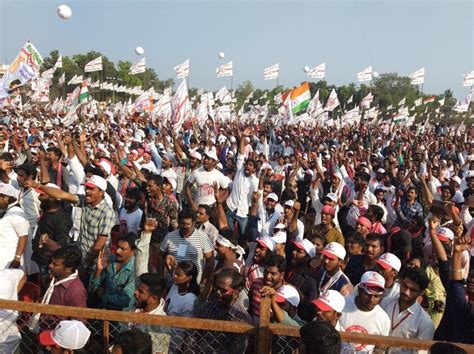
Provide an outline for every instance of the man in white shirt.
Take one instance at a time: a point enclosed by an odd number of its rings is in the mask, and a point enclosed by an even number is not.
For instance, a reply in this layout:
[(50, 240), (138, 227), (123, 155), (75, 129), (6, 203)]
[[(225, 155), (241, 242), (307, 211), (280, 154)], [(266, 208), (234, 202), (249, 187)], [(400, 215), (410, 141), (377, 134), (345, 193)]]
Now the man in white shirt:
[(242, 131), (240, 139), (239, 152), (236, 166), (237, 170), (232, 185), (232, 190), (226, 201), (228, 209), (226, 213), (227, 222), (231, 231), (233, 232), (235, 221), (238, 225), (239, 242), (243, 241), (244, 236), (248, 219), (249, 209), (253, 192), (258, 190), (259, 179), (255, 176), (256, 162), (253, 160), (247, 159), (244, 163), (245, 157), (244, 151), (245, 147), (244, 142), (245, 138), (248, 138), (251, 132), (250, 128), (247, 128)]
[[(219, 161), (215, 151), (212, 150), (205, 153), (202, 166), (194, 170), (190, 176), (186, 184), (186, 192), (188, 200), (193, 209), (197, 210), (199, 205), (202, 204), (213, 206), (216, 202), (214, 194), (214, 183), (216, 183), (220, 189), (227, 189), (229, 185), (230, 180), (219, 171), (215, 167)], [(197, 187), (196, 194), (196, 199), (193, 199), (192, 190), (191, 188), (195, 183)]]
[[(389, 334), (391, 336), (409, 339), (428, 340), (432, 340), (435, 329), (434, 325), (430, 317), (417, 301), (417, 298), (422, 295), (429, 283), (429, 279), (424, 271), (418, 268), (406, 268), (401, 275), (400, 288), (399, 295), (394, 297), (386, 298), (382, 301), (381, 306), (389, 316), (391, 320), (391, 328)], [(405, 354), (424, 353), (429, 353), (426, 351), (396, 348), (390, 348), (389, 353)]]
[(399, 258), (395, 255), (391, 253), (383, 253), (376, 262), (379, 268), (379, 273), (384, 277), (385, 281), (384, 299), (390, 297), (398, 297), (400, 288), (398, 281), (396, 279), (401, 267), (401, 262)]
[(140, 225), (142, 220), (143, 212), (139, 207), (139, 203), (141, 198), (141, 192), (139, 188), (135, 187), (126, 190), (126, 193), (124, 197), (124, 205), (119, 214), (120, 230), (120, 234), (124, 235), (129, 232), (134, 232), (137, 236), (139, 233)]
[[(390, 318), (379, 305), (383, 297), (385, 282), (384, 278), (378, 273), (371, 271), (367, 271), (362, 276), (357, 295), (346, 298), (346, 303), (342, 315), (339, 322), (346, 332), (354, 332), (363, 334), (388, 335), (390, 330)], [(375, 345), (361, 344), (355, 344), (356, 353), (372, 353)]]

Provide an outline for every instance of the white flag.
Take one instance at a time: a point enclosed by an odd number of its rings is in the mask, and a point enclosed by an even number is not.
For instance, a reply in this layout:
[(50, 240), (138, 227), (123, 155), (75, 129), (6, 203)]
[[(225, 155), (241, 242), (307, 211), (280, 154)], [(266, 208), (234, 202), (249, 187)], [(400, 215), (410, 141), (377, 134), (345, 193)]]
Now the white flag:
[(414, 101), (415, 106), (420, 106), (422, 103), (422, 98), (420, 98)]
[(60, 78), (59, 77), (58, 83), (59, 85), (63, 85), (65, 82), (65, 74), (64, 72)]
[(141, 73), (144, 73), (146, 70), (146, 63), (145, 58), (141, 58), (136, 64), (132, 65), (130, 69), (129, 74), (133, 75)]
[(60, 55), (57, 60), (54, 66), (54, 69), (61, 68), (62, 68), (62, 55)]
[(71, 85), (78, 84), (82, 82), (83, 81), (83, 77), (81, 74), (80, 76), (74, 75), (72, 79), (66, 84)]
[(53, 68), (46, 70), (41, 74), (41, 77), (44, 79), (51, 79), (53, 78), (54, 70), (55, 72), (54, 66)]
[(319, 88), (318, 90), (313, 98), (310, 102), (307, 108), (307, 112), (312, 118), (316, 118), (325, 111), (320, 101), (319, 96)]
[(216, 69), (217, 78), (222, 77), (233, 76), (233, 65), (232, 61), (228, 62), (228, 63), (221, 66)]
[(153, 112), (159, 117), (167, 117), (167, 118), (171, 117), (172, 112), (171, 101), (169, 95), (166, 93), (164, 93), (155, 106), (154, 110)]
[(85, 69), (84, 67), (84, 72), (89, 72), (102, 71), (103, 67), (102, 66), (102, 56), (99, 56), (99, 57), (93, 60), (86, 64)]
[(362, 82), (367, 81), (371, 81), (373, 77), (373, 73), (372, 66), (369, 66), (357, 74), (358, 81)]
[(279, 76), (279, 63), (264, 69), (264, 80), (268, 80), (277, 79)]
[(425, 68), (422, 68), (410, 74), (409, 76), (411, 79), (411, 83), (412, 85), (416, 85), (423, 84), (424, 82), (425, 72)]
[(230, 103), (231, 99), (230, 93), (229, 92), (225, 86), (224, 86), (216, 93), (215, 97), (222, 103)]
[(172, 108), (173, 114), (173, 128), (177, 133), (186, 119), (189, 115), (191, 109), (190, 104), (186, 82), (184, 79), (183, 79), (171, 101)]
[(330, 94), (328, 100), (327, 100), (325, 109), (328, 111), (332, 111), (337, 107), (340, 105), (335, 89), (333, 89)]
[(349, 104), (353, 102), (353, 95), (351, 95), (351, 97), (347, 100), (346, 104)]
[(326, 65), (327, 64), (323, 63), (319, 65), (310, 69), (308, 73), (308, 77), (313, 78), (321, 79), (325, 77)]
[(440, 106), (444, 106), (445, 102), (445, 98), (444, 98), (440, 100), (439, 101)]
[(185, 62), (174, 67), (174, 69), (176, 73), (178, 79), (182, 79), (183, 78), (188, 77), (190, 72), (189, 59), (185, 61)]
[(370, 104), (371, 104), (374, 98), (373, 94), (370, 92), (361, 100), (360, 104), (360, 108), (362, 109), (366, 109), (370, 108)]
[(464, 74), (463, 85), (465, 87), (473, 86), (474, 84), (474, 71), (471, 71), (471, 72), (465, 75)]
[(407, 98), (403, 98), (398, 104), (400, 106), (401, 106), (405, 105), (406, 99)]

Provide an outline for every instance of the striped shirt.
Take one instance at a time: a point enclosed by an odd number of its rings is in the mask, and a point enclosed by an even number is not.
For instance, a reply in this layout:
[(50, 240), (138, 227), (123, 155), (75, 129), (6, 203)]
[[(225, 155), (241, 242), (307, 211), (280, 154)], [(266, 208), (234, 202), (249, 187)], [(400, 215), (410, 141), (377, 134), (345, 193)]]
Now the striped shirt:
[(178, 229), (167, 234), (160, 246), (160, 250), (168, 255), (172, 256), (176, 259), (176, 263), (185, 260), (193, 262), (198, 267), (198, 275), (197, 282), (200, 282), (204, 267), (204, 254), (211, 252), (213, 252), (214, 249), (212, 241), (208, 235), (199, 230), (195, 229), (189, 237), (185, 238), (180, 235), (180, 230)]

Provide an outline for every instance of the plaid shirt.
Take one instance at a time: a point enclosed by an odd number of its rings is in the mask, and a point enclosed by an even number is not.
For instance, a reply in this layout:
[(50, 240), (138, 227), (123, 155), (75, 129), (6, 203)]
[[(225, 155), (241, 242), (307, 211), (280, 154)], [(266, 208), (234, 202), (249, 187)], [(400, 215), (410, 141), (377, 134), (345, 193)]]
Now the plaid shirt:
[(398, 222), (400, 226), (407, 227), (413, 217), (418, 216), (423, 216), (423, 209), (420, 203), (415, 201), (411, 206), (408, 204), (407, 200), (404, 196), (400, 202), (400, 206), (396, 209), (396, 213), (398, 218)]
[[(187, 344), (191, 346), (187, 349), (193, 349), (193, 352), (206, 353), (223, 353), (227, 354), (234, 353), (238, 354), (245, 353), (248, 340), (248, 336), (244, 334), (206, 331), (195, 331), (187, 340)], [(199, 318), (237, 322), (243, 322), (252, 323), (251, 317), (247, 311), (236, 302), (229, 309), (224, 311), (218, 307), (216, 301), (204, 301), (197, 299), (194, 306), (194, 314), (196, 318)], [(194, 350), (199, 349), (199, 351)]]
[(152, 244), (161, 243), (166, 235), (170, 231), (170, 225), (173, 229), (177, 227), (178, 212), (177, 204), (167, 196), (165, 194), (160, 202), (155, 199), (151, 197), (146, 204), (145, 213), (145, 218), (144, 222), (146, 222), (146, 218), (154, 218), (157, 222), (157, 227), (153, 232), (151, 242)]
[(77, 195), (78, 199), (77, 206), (82, 208), (80, 231), (78, 242), (84, 258), (88, 255), (97, 239), (100, 235), (106, 236), (109, 238), (112, 228), (115, 224), (116, 219), (114, 210), (108, 205), (104, 199), (94, 207), (85, 203), (85, 195)]
[(134, 256), (125, 264), (121, 267), (119, 271), (116, 271), (117, 263), (114, 255), (110, 257), (110, 262), (107, 268), (104, 270), (99, 278), (95, 278), (95, 271), (92, 275), (89, 287), (89, 292), (92, 293), (98, 290), (102, 285), (104, 288), (104, 294), (101, 300), (104, 308), (108, 309), (128, 311), (132, 309), (135, 303), (135, 299), (134, 295), (135, 289), (135, 258)]

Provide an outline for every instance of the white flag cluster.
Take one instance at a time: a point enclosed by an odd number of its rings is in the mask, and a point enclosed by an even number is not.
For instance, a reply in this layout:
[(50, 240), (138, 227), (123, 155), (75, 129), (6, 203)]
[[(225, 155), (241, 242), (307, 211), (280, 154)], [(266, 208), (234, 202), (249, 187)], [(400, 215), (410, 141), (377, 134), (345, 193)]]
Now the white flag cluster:
[(80, 84), (83, 80), (83, 76), (81, 75), (77, 76), (79, 75), (74, 75), (73, 78), (71, 78), (67, 84), (68, 85)]
[(89, 72), (102, 71), (103, 68), (102, 63), (102, 56), (99, 56), (99, 57), (91, 61), (85, 65), (84, 72)]
[(279, 63), (276, 64), (271, 66), (264, 69), (264, 80), (268, 80), (277, 79), (279, 76)]
[(311, 78), (321, 79), (325, 77), (326, 68), (326, 64), (324, 63), (310, 69), (308, 73), (308, 77)]
[(178, 79), (181, 79), (189, 76), (190, 70), (189, 59), (185, 61), (185, 62), (174, 67), (174, 69), (176, 73)]
[(371, 81), (373, 78), (373, 71), (372, 66), (369, 66), (357, 74), (358, 81), (360, 82)]
[(419, 85), (424, 83), (425, 72), (425, 68), (422, 68), (410, 74), (409, 76), (411, 79), (411, 84), (414, 85)]
[(134, 75), (141, 73), (144, 73), (146, 70), (146, 62), (145, 58), (141, 58), (136, 64), (132, 65), (130, 69), (129, 74)]
[(219, 67), (216, 70), (217, 78), (222, 77), (234, 76), (233, 75), (233, 62), (231, 61)]

